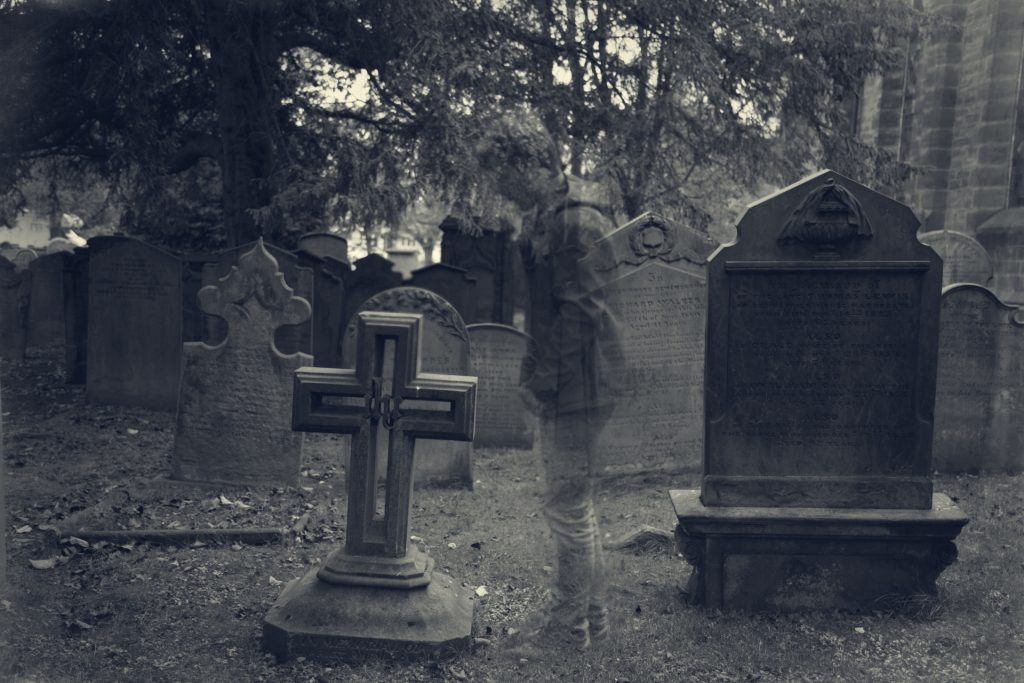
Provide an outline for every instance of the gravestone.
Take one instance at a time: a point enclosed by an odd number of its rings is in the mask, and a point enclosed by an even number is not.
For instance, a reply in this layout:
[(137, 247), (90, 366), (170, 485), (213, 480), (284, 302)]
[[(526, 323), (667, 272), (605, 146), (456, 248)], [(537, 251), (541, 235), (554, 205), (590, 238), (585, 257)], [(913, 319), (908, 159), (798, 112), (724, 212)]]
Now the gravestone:
[(29, 268), (33, 273), (31, 299), (28, 322), (28, 347), (46, 347), (65, 343), (64, 289), (64, 276), (65, 262), (71, 255), (66, 252), (58, 252), (41, 256), (31, 262)]
[[(425, 372), (449, 374), (464, 376), (470, 373), (469, 336), (467, 328), (453, 306), (435, 293), (412, 287), (398, 287), (378, 293), (364, 302), (359, 312), (370, 311), (413, 313), (421, 314), (424, 319), (421, 331), (422, 367)], [(472, 443), (427, 442), (417, 445), (418, 456), (415, 477), (416, 483), (460, 484), (472, 489), (473, 484), (472, 459)], [(349, 323), (345, 335), (343, 356), (347, 359), (355, 359), (358, 317)]]
[(310, 322), (312, 335), (311, 350), (315, 365), (325, 367), (341, 367), (342, 361), (338, 342), (342, 333), (344, 294), (344, 277), (350, 270), (349, 266), (331, 258), (322, 258), (304, 251), (298, 251), (296, 255), (300, 267), (309, 268), (313, 275), (313, 288), (311, 304), (313, 311), (313, 316)]
[(478, 295), (476, 281), (468, 276), (466, 270), (443, 264), (433, 264), (413, 271), (407, 286), (416, 287), (434, 292), (453, 305), (467, 324), (478, 322), (476, 316)]
[(972, 283), (945, 287), (942, 298), (937, 389), (935, 412), (935, 443), (934, 468), (941, 472), (1019, 472), (1024, 470), (1024, 326), (1024, 311), (1021, 307), (1005, 304), (990, 290)]
[(88, 275), (89, 253), (87, 248), (76, 248), (64, 262), (63, 304), (65, 340), (65, 366), (66, 382), (70, 384), (82, 384), (86, 383), (87, 367), (88, 310)]
[(202, 342), (184, 343), (184, 365), (172, 458), (172, 479), (235, 484), (265, 484), (296, 485), (301, 464), (303, 434), (292, 432), (289, 417), (292, 401), (292, 382), (295, 369), (313, 363), (308, 353), (282, 354), (274, 344), (274, 332), (280, 325), (295, 325), (309, 318), (311, 308), (306, 300), (293, 295), (269, 250), (259, 241), (237, 259), (237, 264), (215, 285), (202, 288), (198, 295), (202, 311), (223, 318), (228, 329), (225, 340), (215, 347)]
[(55, 237), (50, 239), (45, 248), (45, 253), (49, 254), (65, 252), (73, 252), (76, 245), (66, 238), (60, 237)]
[[(314, 276), (312, 268), (300, 266), (298, 256), (276, 246), (265, 243), (264, 247), (276, 260), (288, 286), (294, 290), (295, 295), (304, 299), (312, 305), (314, 298)], [(311, 353), (312, 347), (311, 318), (299, 325), (282, 325), (275, 333), (275, 342), (280, 353), (289, 354), (298, 352)], [(226, 276), (242, 254), (249, 253), (257, 243), (253, 242), (219, 252), (215, 261), (204, 266), (203, 286), (211, 286)], [(227, 331), (225, 323), (217, 317), (207, 316), (207, 336), (205, 341), (212, 344), (218, 344), (225, 338)]]
[[(370, 254), (355, 262), (352, 270), (344, 275), (343, 329), (349, 326), (356, 312), (367, 299), (382, 291), (400, 286), (402, 282), (402, 275), (394, 270), (394, 264), (378, 254)], [(344, 364), (351, 364), (350, 359), (344, 356), (343, 338), (339, 338), (338, 344), (342, 349), (342, 359)]]
[(351, 440), (347, 482), (348, 504), (344, 547), (333, 552), (322, 566), (289, 583), (263, 621), (263, 647), (280, 659), (295, 657), (356, 659), (368, 655), (435, 657), (454, 654), (470, 645), (473, 610), (472, 593), (435, 568), (433, 558), (409, 542), (414, 462), (422, 457), (422, 439), (467, 440), (473, 439), (475, 378), (424, 372), (421, 364), (422, 314), (361, 312), (355, 324), (355, 369), (307, 368), (296, 372), (292, 422), (295, 430), (348, 434)]
[(20, 270), (28, 268), (32, 261), (38, 258), (38, 253), (31, 249), (21, 249), (14, 255), (13, 260), (15, 267)]
[(304, 234), (300, 239), (298, 245), (298, 250), (306, 252), (323, 259), (329, 258), (347, 266), (350, 265), (347, 240), (339, 235), (333, 233), (317, 232)]
[(519, 396), (519, 387), (522, 362), (528, 351), (529, 337), (513, 327), (490, 323), (467, 325), (470, 341), (471, 371), (478, 378), (475, 446), (532, 450), (534, 439), (534, 419)]
[(14, 264), (5, 258), (0, 257), (0, 358), (7, 360), (24, 360), (28, 334), (28, 315), (30, 306), (32, 283), (32, 270), (18, 270)]
[(476, 281), (476, 315), (468, 320), (499, 323), (512, 325), (516, 296), (516, 267), (518, 260), (510, 241), (510, 233), (506, 231), (484, 230), (479, 236), (463, 232), (457, 218), (450, 216), (439, 225), (442, 232), (441, 253), (441, 263), (467, 270), (468, 276)]
[[(0, 402), (0, 531), (0, 577), (0, 594), (6, 589), (7, 577), (6, 530), (7, 532), (6, 509), (6, 468), (3, 445), (3, 419), (2, 402)], [(2, 390), (0, 390), (0, 395), (2, 395)]]
[(943, 259), (943, 286), (958, 283), (972, 283), (987, 286), (993, 278), (993, 268), (991, 259), (985, 248), (974, 237), (955, 231), (945, 230), (921, 233), (918, 237), (922, 243), (932, 247)]
[(755, 610), (874, 609), (882, 599), (936, 592), (935, 579), (956, 556), (955, 538), (967, 519), (948, 497), (932, 492), (932, 420), (937, 360), (941, 258), (916, 239), (917, 220), (908, 208), (833, 172), (826, 170), (749, 207), (738, 226), (736, 242), (719, 248), (709, 259), (704, 464), (701, 491), (672, 491), (679, 549), (694, 568), (687, 591), (693, 603)]
[(206, 341), (209, 335), (208, 329), (210, 325), (207, 317), (199, 307), (198, 293), (202, 287), (207, 286), (213, 278), (213, 273), (210, 269), (216, 269), (219, 259), (218, 254), (202, 253), (185, 254), (182, 258), (182, 294), (183, 342)]
[(621, 325), (623, 348), (622, 366), (613, 369), (621, 375), (622, 393), (616, 397), (615, 406), (596, 443), (593, 454), (595, 471), (604, 475), (659, 470), (699, 472), (703, 457), (703, 390), (706, 281), (704, 275), (706, 260), (717, 244), (705, 234), (670, 222), (648, 212), (615, 230), (596, 244), (584, 261), (597, 276), (598, 294)]
[(88, 400), (94, 403), (138, 406), (150, 409), (171, 411), (175, 409), (181, 372), (182, 320), (181, 304), (181, 261), (171, 254), (134, 238), (118, 236), (104, 236), (89, 240), (86, 392)]

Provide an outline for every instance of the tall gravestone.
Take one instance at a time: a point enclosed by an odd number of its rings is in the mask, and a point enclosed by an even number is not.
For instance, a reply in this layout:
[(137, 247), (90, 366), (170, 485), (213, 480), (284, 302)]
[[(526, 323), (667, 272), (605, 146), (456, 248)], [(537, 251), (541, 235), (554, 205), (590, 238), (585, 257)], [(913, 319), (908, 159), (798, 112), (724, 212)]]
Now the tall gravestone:
[[(378, 254), (370, 254), (354, 262), (352, 270), (344, 275), (344, 298), (342, 322), (346, 329), (351, 323), (356, 312), (366, 300), (382, 291), (400, 286), (402, 282), (402, 274), (394, 270), (394, 264)], [(342, 350), (342, 362), (349, 366), (352, 360), (344, 355), (343, 337), (337, 341)]]
[(449, 215), (439, 226), (442, 232), (441, 253), (441, 263), (467, 270), (468, 276), (476, 281), (476, 313), (472, 319), (481, 322), (512, 324), (516, 297), (516, 266), (518, 259), (510, 240), (510, 233), (505, 231), (484, 230), (481, 234), (470, 234), (462, 230), (458, 219)]
[[(294, 290), (295, 295), (303, 298), (312, 305), (314, 298), (314, 274), (312, 269), (301, 265), (297, 256), (274, 245), (264, 244), (264, 248), (275, 258), (288, 286)], [(298, 325), (283, 325), (275, 333), (275, 342), (281, 353), (290, 354), (298, 352), (311, 353), (312, 341), (311, 318)], [(215, 261), (204, 266), (203, 286), (210, 286), (219, 281), (229, 273), (242, 254), (249, 253), (257, 243), (253, 242), (219, 252)], [(207, 343), (219, 344), (225, 337), (227, 331), (224, 321), (214, 316), (207, 316)]]
[(359, 659), (367, 655), (399, 657), (436, 657), (452, 655), (469, 647), (473, 617), (471, 592), (435, 567), (429, 554), (410, 543), (409, 528), (412, 504), (414, 461), (423, 457), (422, 440), (473, 440), (475, 378), (423, 372), (420, 345), (423, 315), (362, 311), (356, 322), (354, 369), (309, 368), (296, 372), (292, 421), (294, 430), (350, 434), (345, 545), (332, 553), (322, 566), (289, 583), (263, 621), (263, 647), (281, 660), (297, 656), (333, 659)]
[(65, 261), (72, 256), (66, 252), (56, 252), (41, 256), (30, 263), (29, 268), (33, 272), (31, 298), (28, 321), (28, 346), (33, 347), (44, 347), (65, 344), (64, 291), (64, 277)]
[(1024, 471), (1024, 324), (1024, 308), (1003, 303), (991, 290), (971, 283), (944, 288), (942, 300), (937, 388), (935, 415), (935, 469), (941, 472)]
[(991, 282), (993, 275), (992, 261), (986, 249), (976, 239), (963, 233), (948, 230), (921, 233), (918, 237), (922, 243), (932, 247), (943, 259), (943, 286), (958, 283), (973, 283), (986, 286)]
[(411, 279), (406, 285), (424, 289), (434, 292), (453, 305), (467, 324), (478, 322), (476, 317), (478, 296), (477, 289), (477, 282), (468, 276), (467, 272), (463, 269), (443, 264), (433, 264), (414, 270), (411, 275)]
[(304, 234), (300, 239), (298, 245), (298, 250), (303, 251), (323, 259), (332, 259), (346, 266), (350, 265), (347, 240), (339, 235), (331, 233), (317, 232)]
[(87, 367), (88, 314), (88, 292), (89, 284), (88, 275), (89, 253), (87, 248), (76, 248), (64, 262), (63, 306), (65, 341), (65, 366), (66, 382), (70, 384), (82, 384), (86, 383)]
[(310, 322), (311, 344), (310, 351), (314, 357), (314, 364), (327, 367), (341, 367), (342, 362), (338, 341), (342, 334), (344, 295), (344, 277), (350, 270), (348, 265), (329, 257), (319, 257), (309, 252), (301, 250), (295, 253), (300, 267), (309, 268), (313, 275), (313, 287), (311, 305), (314, 313)]
[(90, 402), (108, 404), (139, 406), (151, 409), (171, 411), (175, 409), (181, 372), (182, 318), (181, 281), (181, 261), (171, 254), (134, 238), (116, 236), (95, 237), (89, 241), (86, 395)]
[(215, 285), (202, 288), (198, 295), (202, 310), (225, 321), (228, 329), (225, 340), (216, 346), (195, 342), (184, 343), (184, 365), (172, 458), (172, 478), (185, 480), (237, 484), (267, 484), (296, 485), (301, 464), (303, 434), (291, 432), (292, 378), (296, 368), (313, 364), (308, 353), (282, 354), (275, 345), (274, 331), (282, 325), (297, 325), (310, 317), (310, 306), (286, 284), (278, 262), (261, 241), (240, 256), (230, 272)]
[(0, 357), (7, 361), (24, 359), (27, 340), (28, 317), (32, 285), (32, 272), (28, 270), (18, 270), (14, 264), (5, 258), (0, 257)]
[(605, 474), (663, 470), (698, 472), (702, 463), (704, 342), (706, 285), (704, 272), (706, 261), (716, 244), (706, 234), (673, 224), (649, 212), (624, 225), (597, 243), (586, 258), (598, 276), (598, 294), (621, 327), (623, 346), (622, 366), (615, 369), (621, 376), (622, 394), (616, 397), (614, 409), (597, 440), (593, 456), (595, 471)]
[[(424, 316), (421, 334), (422, 354), (422, 369), (426, 372), (465, 376), (470, 373), (469, 334), (465, 324), (453, 306), (435, 293), (412, 287), (398, 287), (378, 293), (364, 302), (359, 311), (415, 313)], [(473, 488), (472, 443), (459, 443), (426, 441), (417, 445), (415, 478), (417, 483), (457, 483)], [(349, 323), (346, 331), (344, 358), (355, 359), (358, 317)]]
[(519, 390), (522, 362), (528, 351), (530, 339), (526, 334), (510, 326), (491, 323), (467, 325), (470, 341), (471, 372), (478, 378), (475, 446), (532, 450), (534, 440), (534, 421), (520, 397)]
[(932, 492), (932, 420), (937, 360), (941, 258), (916, 238), (917, 220), (908, 208), (831, 171), (824, 171), (751, 206), (738, 226), (736, 241), (717, 250), (709, 260), (704, 463), (701, 491), (672, 491), (680, 550), (694, 567), (688, 588), (691, 600), (710, 606), (759, 610), (870, 609), (889, 597), (936, 592), (935, 579), (956, 556), (955, 538), (967, 519), (947, 496)]

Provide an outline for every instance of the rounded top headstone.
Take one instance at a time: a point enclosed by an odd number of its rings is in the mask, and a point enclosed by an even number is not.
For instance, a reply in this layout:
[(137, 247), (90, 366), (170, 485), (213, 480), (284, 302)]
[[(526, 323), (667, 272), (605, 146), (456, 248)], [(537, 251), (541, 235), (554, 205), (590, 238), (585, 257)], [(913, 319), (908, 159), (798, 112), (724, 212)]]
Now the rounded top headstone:
[(944, 230), (920, 233), (918, 237), (922, 243), (932, 247), (942, 258), (944, 263), (943, 274), (943, 286), (957, 283), (973, 283), (987, 287), (993, 276), (993, 267), (991, 258), (984, 246), (971, 236), (955, 231)]

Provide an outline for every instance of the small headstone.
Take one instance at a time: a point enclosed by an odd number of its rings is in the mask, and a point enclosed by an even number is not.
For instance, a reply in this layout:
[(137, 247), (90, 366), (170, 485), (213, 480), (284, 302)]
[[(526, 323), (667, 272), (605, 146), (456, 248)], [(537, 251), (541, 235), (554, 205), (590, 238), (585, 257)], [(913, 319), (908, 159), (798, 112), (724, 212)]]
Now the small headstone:
[(519, 388), (522, 362), (528, 351), (529, 337), (521, 331), (506, 325), (483, 323), (468, 326), (472, 374), (478, 378), (475, 446), (520, 449), (532, 449), (534, 440), (533, 419), (519, 395)]
[(491, 322), (512, 325), (516, 296), (516, 268), (520, 261), (510, 240), (510, 233), (505, 231), (484, 230), (482, 234), (474, 235), (461, 231), (458, 218), (449, 216), (439, 226), (443, 235), (441, 245), (441, 262), (467, 271), (468, 276), (477, 281), (476, 314), (472, 319), (481, 322)]
[(410, 280), (406, 285), (424, 289), (434, 292), (453, 305), (467, 324), (478, 322), (476, 316), (478, 296), (476, 281), (468, 276), (466, 270), (443, 264), (433, 264), (413, 271)]
[(977, 285), (965, 284), (948, 287), (943, 291), (935, 413), (935, 439), (934, 468), (941, 472), (1019, 472), (1024, 470), (1024, 334), (1024, 308), (1002, 303), (992, 291)]
[(76, 248), (64, 262), (63, 306), (64, 314), (65, 348), (65, 366), (66, 382), (70, 384), (82, 384), (86, 383), (87, 367), (88, 310), (88, 276), (89, 252), (87, 248)]
[(296, 325), (310, 318), (310, 306), (287, 286), (276, 260), (260, 241), (237, 259), (237, 265), (215, 285), (205, 287), (198, 293), (202, 311), (226, 320), (227, 338), (216, 347), (199, 342), (184, 343), (184, 366), (172, 459), (172, 478), (185, 480), (237, 484), (268, 484), (291, 485), (297, 483), (301, 462), (302, 434), (291, 431), (292, 382), (295, 369), (313, 363), (309, 354), (282, 354), (274, 344), (274, 331), (282, 325)]
[[(354, 262), (352, 270), (344, 275), (344, 301), (342, 321), (346, 329), (351, 322), (356, 312), (367, 299), (382, 291), (400, 286), (402, 282), (402, 275), (394, 270), (394, 264), (378, 254), (370, 254)], [(342, 361), (349, 366), (352, 361), (342, 353)], [(342, 339), (337, 341), (342, 347)]]
[(109, 404), (138, 406), (155, 410), (175, 410), (181, 371), (182, 315), (180, 260), (172, 254), (133, 238), (116, 236), (95, 237), (89, 241), (88, 291), (87, 396), (90, 402)]
[(716, 243), (705, 234), (674, 224), (648, 212), (615, 230), (596, 244), (587, 259), (600, 279), (599, 296), (622, 327), (623, 366), (616, 369), (622, 376), (622, 394), (616, 398), (614, 409), (596, 442), (593, 461), (597, 472), (607, 474), (662, 470), (698, 472), (703, 462), (704, 343), (706, 292), (705, 264)]
[(358, 351), (354, 369), (309, 368), (295, 372), (294, 430), (350, 434), (345, 545), (331, 554), (322, 566), (289, 583), (264, 620), (263, 647), (280, 659), (295, 657), (359, 659), (368, 655), (438, 658), (455, 654), (469, 646), (474, 611), (471, 592), (434, 567), (434, 559), (409, 541), (414, 462), (423, 457), (423, 439), (473, 440), (475, 378), (422, 372), (420, 345), (423, 315), (362, 312), (356, 322), (354, 345)]
[(64, 289), (64, 278), (65, 260), (71, 256), (67, 252), (61, 251), (44, 255), (30, 262), (29, 268), (33, 273), (32, 291), (28, 325), (28, 346), (33, 347), (44, 347), (65, 344)]
[(949, 230), (920, 233), (918, 237), (922, 243), (932, 247), (943, 258), (943, 286), (958, 283), (973, 283), (986, 286), (991, 282), (993, 275), (992, 261), (986, 249), (974, 238), (966, 234)]
[(50, 239), (45, 249), (45, 254), (50, 254), (64, 252), (73, 252), (76, 245), (66, 238), (60, 237), (55, 237)]
[(329, 258), (345, 265), (350, 265), (348, 254), (348, 244), (345, 238), (333, 233), (314, 232), (303, 235), (300, 239), (298, 245), (298, 250), (304, 251), (320, 258)]
[(5, 258), (0, 257), (0, 358), (7, 360), (24, 360), (28, 334), (28, 316), (30, 307), (32, 283), (32, 270), (18, 270), (14, 264)]
[[(364, 301), (359, 311), (418, 313), (424, 317), (421, 333), (422, 347), (422, 368), (424, 372), (458, 375), (470, 375), (469, 336), (466, 326), (452, 305), (433, 292), (411, 287), (398, 287), (380, 293)], [(472, 444), (440, 441), (425, 441), (417, 445), (417, 453), (415, 477), (417, 482), (458, 483), (472, 488)], [(347, 360), (356, 358), (356, 338), (358, 317), (349, 323), (346, 330), (343, 355)]]
[[(311, 268), (301, 266), (297, 255), (273, 245), (265, 244), (264, 247), (276, 260), (288, 286), (294, 290), (295, 295), (303, 298), (313, 306), (314, 297), (314, 274)], [(284, 325), (275, 332), (275, 342), (281, 353), (290, 354), (298, 352), (312, 353), (312, 341), (311, 320), (308, 319), (300, 325)], [(211, 286), (226, 276), (242, 254), (248, 253), (256, 246), (255, 242), (219, 252), (216, 261), (205, 265), (203, 281), (205, 286)], [(226, 336), (226, 326), (219, 318), (207, 316), (208, 331), (206, 341), (212, 344), (219, 344)]]
[(13, 260), (15, 267), (19, 270), (26, 269), (38, 256), (37, 252), (31, 249), (21, 249), (14, 255)]
[(737, 228), (736, 241), (717, 250), (708, 260), (704, 471), (701, 489), (669, 492), (679, 522), (676, 532), (678, 549), (694, 568), (686, 589), (691, 601), (709, 606), (771, 611), (877, 609), (882, 601), (907, 600), (936, 592), (935, 580), (957, 555), (954, 540), (968, 519), (947, 496), (932, 491), (932, 442), (942, 261), (934, 250), (916, 240), (918, 221), (909, 208), (833, 172), (825, 170), (750, 206)]

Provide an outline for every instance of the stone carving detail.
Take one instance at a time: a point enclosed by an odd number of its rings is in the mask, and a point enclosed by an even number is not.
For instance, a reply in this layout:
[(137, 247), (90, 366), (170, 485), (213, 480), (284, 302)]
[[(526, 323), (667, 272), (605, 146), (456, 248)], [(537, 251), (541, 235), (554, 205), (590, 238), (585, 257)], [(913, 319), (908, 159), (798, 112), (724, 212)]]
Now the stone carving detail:
[(785, 225), (778, 239), (781, 244), (801, 242), (816, 246), (820, 252), (833, 252), (841, 245), (853, 239), (863, 239), (872, 237), (872, 229), (863, 212), (859, 201), (844, 187), (831, 179), (809, 193), (796, 209)]
[(465, 324), (457, 314), (456, 310), (440, 296), (432, 292), (415, 287), (396, 287), (382, 292), (372, 297), (373, 305), (371, 310), (391, 312), (417, 312), (422, 314), (428, 319), (436, 323), (464, 342), (469, 343), (469, 335)]

